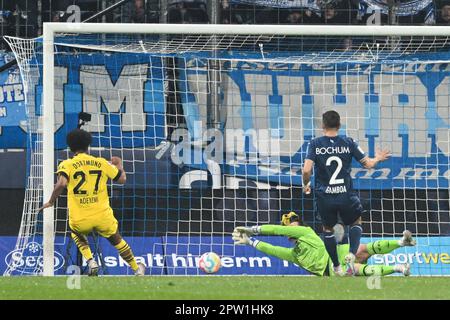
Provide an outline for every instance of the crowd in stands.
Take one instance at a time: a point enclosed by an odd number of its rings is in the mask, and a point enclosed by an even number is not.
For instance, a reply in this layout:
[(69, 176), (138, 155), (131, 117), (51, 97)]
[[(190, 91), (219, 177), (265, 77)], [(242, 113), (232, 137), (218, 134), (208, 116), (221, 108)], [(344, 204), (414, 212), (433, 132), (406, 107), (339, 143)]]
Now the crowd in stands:
[[(221, 0), (219, 5), (220, 11), (220, 22), (227, 24), (367, 24), (403, 24), (426, 25), (435, 24), (446, 25), (450, 24), (450, 0)], [(81, 21), (119, 1), (118, 0), (0, 0), (0, 33), (24, 37), (35, 37), (41, 33), (42, 22), (49, 21)], [(207, 7), (212, 2), (205, 0), (130, 0), (96, 21), (101, 22), (157, 23), (162, 21), (172, 23), (206, 23), (210, 21)]]
[(442, 6), (439, 8), (438, 13), (437, 24), (447, 25), (450, 24), (450, 1), (446, 0), (448, 1), (441, 1), (444, 2)]

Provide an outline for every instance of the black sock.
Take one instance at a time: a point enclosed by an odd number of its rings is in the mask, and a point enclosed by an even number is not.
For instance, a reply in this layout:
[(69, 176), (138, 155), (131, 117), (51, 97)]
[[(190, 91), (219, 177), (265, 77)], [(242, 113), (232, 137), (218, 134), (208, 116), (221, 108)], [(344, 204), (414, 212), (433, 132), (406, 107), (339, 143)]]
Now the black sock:
[(357, 224), (357, 225), (352, 225), (349, 231), (349, 238), (350, 248), (350, 252), (356, 255), (357, 252), (360, 244), (360, 241), (362, 233), (362, 229), (361, 225)]
[(335, 237), (333, 232), (329, 232), (325, 231), (324, 234), (324, 243), (327, 251), (333, 263), (334, 267), (336, 267), (340, 265), (337, 252), (337, 245)]

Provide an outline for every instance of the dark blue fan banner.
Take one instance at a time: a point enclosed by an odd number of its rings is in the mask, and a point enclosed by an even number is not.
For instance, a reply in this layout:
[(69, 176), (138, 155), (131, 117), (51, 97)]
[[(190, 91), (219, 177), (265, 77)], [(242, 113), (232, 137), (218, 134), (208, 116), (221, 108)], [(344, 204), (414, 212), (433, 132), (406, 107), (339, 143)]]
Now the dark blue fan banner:
[[(423, 22), (428, 25), (435, 23), (436, 17), (435, 6), (433, 0), (410, 0), (408, 1), (403, 1), (397, 4), (396, 3), (395, 14), (400, 17), (408, 17), (415, 16), (419, 14), (424, 14)], [(376, 11), (378, 11), (385, 15), (389, 15), (389, 5), (383, 0), (359, 0), (359, 12), (361, 15), (370, 14)]]
[(241, 4), (261, 6), (279, 8), (302, 8), (319, 9), (318, 4), (316, 0), (231, 0), (230, 2), (233, 4)]
[[(231, 0), (231, 4), (238, 4), (251, 5), (276, 8), (306, 8), (314, 10), (320, 9), (320, 1), (314, 0)], [(410, 0), (408, 1), (403, 1), (396, 5), (396, 14), (400, 16), (410, 16), (415, 15), (424, 10), (434, 12), (434, 5), (433, 0)], [(360, 0), (359, 3), (360, 9), (367, 12), (378, 10), (387, 15), (389, 11), (389, 6), (385, 0)], [(339, 1), (334, 1), (335, 6)]]
[[(399, 16), (410, 16), (415, 15), (424, 10), (430, 11), (434, 10), (434, 5), (433, 0), (410, 0), (408, 1), (403, 1), (396, 5), (396, 9), (395, 13)], [(389, 6), (385, 0), (362, 0), (358, 2), (361, 8), (369, 8), (372, 10), (380, 10), (384, 14), (389, 14)]]

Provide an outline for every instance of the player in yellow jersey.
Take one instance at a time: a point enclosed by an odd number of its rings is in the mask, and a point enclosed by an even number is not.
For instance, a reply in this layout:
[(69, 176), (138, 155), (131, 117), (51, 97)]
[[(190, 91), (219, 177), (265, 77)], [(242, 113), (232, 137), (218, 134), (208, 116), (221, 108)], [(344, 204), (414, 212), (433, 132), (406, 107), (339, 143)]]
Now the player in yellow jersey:
[(57, 171), (58, 179), (50, 199), (41, 209), (53, 206), (56, 200), (67, 187), (69, 223), (72, 238), (75, 242), (81, 253), (86, 260), (89, 268), (89, 275), (97, 275), (99, 266), (93, 258), (86, 235), (94, 231), (106, 238), (118, 251), (120, 255), (130, 266), (136, 275), (145, 275), (145, 265), (137, 263), (131, 249), (127, 243), (121, 236), (118, 230), (118, 223), (110, 206), (107, 185), (109, 179), (121, 184), (126, 183), (126, 174), (122, 165), (122, 160), (118, 157), (112, 157), (110, 163), (103, 158), (91, 156), (87, 152), (92, 140), (91, 134), (81, 129), (76, 129), (67, 134), (67, 144), (75, 156), (60, 163)]

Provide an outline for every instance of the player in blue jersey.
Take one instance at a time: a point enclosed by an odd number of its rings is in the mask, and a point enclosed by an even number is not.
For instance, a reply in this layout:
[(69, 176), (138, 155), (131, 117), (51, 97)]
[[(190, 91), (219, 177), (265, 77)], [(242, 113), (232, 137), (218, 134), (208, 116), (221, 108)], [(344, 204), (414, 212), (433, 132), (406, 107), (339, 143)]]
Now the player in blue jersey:
[[(354, 267), (355, 255), (358, 249), (362, 232), (361, 221), (361, 216), (363, 209), (358, 196), (353, 190), (351, 173), (351, 166), (353, 157), (360, 162), (364, 168), (370, 169), (375, 167), (380, 162), (387, 160), (390, 156), (390, 152), (386, 150), (378, 150), (374, 158), (368, 157), (360, 147), (349, 137), (337, 135), (341, 125), (339, 114), (335, 111), (327, 111), (322, 115), (323, 136), (311, 140), (308, 146), (307, 156), (302, 171), (304, 193), (308, 194), (311, 192), (310, 181), (314, 166), (315, 178), (315, 184), (316, 208), (322, 220), (324, 235), (324, 241), (326, 249), (333, 263), (335, 274), (342, 275), (354, 275)], [(350, 253), (345, 257), (346, 267), (345, 273), (339, 262), (336, 241), (333, 228), (338, 223), (338, 216), (344, 224), (350, 226), (349, 233)]]

